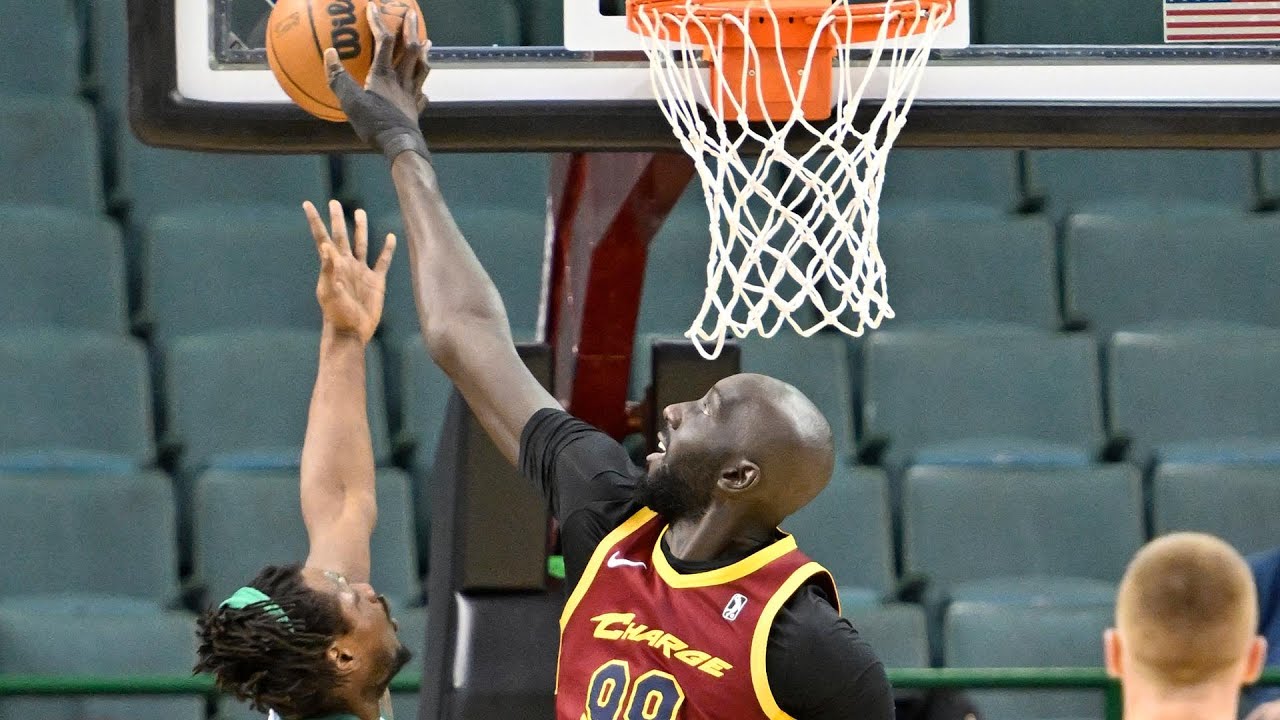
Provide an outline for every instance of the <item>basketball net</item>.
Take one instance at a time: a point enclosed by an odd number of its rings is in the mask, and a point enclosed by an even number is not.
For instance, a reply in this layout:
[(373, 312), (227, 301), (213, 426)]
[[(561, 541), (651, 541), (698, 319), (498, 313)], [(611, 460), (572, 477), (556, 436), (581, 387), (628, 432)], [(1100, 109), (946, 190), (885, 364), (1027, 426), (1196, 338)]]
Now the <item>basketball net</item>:
[[(683, 149), (694, 160), (710, 216), (711, 247), (704, 301), (687, 335), (708, 359), (719, 355), (727, 335), (773, 337), (785, 324), (806, 337), (831, 326), (854, 337), (894, 316), (887, 299), (884, 266), (877, 246), (878, 206), (888, 153), (903, 126), (938, 34), (951, 19), (952, 5), (945, 0), (875, 3), (823, 0), (822, 11), (802, 19), (809, 46), (784, 48), (783, 32), (795, 32), (798, 18), (785, 12), (791, 0), (739, 0), (732, 11), (719, 8), (729, 2), (632, 2), (631, 25), (644, 40), (654, 92)], [(854, 127), (855, 116), (873, 80), (883, 84), (884, 102), (862, 130)], [(872, 42), (864, 68), (856, 68), (854, 42)], [(822, 77), (822, 66), (834, 54), (834, 76)], [(909, 34), (917, 39), (911, 48), (889, 40)]]

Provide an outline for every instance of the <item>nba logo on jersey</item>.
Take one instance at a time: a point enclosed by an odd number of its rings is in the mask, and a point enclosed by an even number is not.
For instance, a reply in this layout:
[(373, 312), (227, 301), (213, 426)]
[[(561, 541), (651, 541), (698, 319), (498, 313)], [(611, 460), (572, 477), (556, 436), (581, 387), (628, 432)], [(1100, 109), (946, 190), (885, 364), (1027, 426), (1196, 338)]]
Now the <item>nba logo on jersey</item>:
[(723, 611), (722, 616), (725, 620), (734, 621), (745, 607), (748, 601), (746, 597), (741, 594), (735, 593), (728, 602)]

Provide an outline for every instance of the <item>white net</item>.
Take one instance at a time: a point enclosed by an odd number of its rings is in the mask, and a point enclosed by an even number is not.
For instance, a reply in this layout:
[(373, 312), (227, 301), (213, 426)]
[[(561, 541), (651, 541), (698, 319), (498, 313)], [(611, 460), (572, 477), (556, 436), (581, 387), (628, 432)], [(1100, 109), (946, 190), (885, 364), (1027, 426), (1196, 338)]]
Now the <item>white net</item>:
[[(764, 107), (767, 87), (760, 79), (762, 63), (783, 64), (783, 52), (778, 46), (758, 48), (747, 30), (753, 23), (771, 23), (776, 37), (790, 19), (780, 16), (769, 0), (757, 0), (752, 7), (707, 20), (704, 3), (689, 1), (642, 8), (636, 20), (650, 60), (655, 93), (685, 152), (694, 159), (710, 215), (711, 244), (704, 301), (687, 335), (709, 359), (717, 356), (729, 334), (741, 338), (752, 332), (770, 338), (786, 325), (806, 337), (830, 326), (855, 337), (894, 315), (887, 301), (884, 266), (877, 246), (878, 206), (887, 156), (904, 124), (935, 40), (949, 18), (950, 4), (910, 3), (916, 12), (902, 12), (903, 2), (887, 3), (874, 19), (879, 29), (870, 53), (851, 47), (855, 25), (850, 19), (849, 0), (835, 0), (816, 22), (802, 73), (786, 73), (785, 89), (792, 106), (786, 117), (748, 124), (750, 106)], [(802, 107), (813, 64), (826, 56), (819, 47), (823, 40), (836, 44), (831, 121), (818, 124), (806, 118)], [(746, 44), (740, 83), (732, 88), (724, 73), (707, 73), (702, 54), (722, 68), (730, 34)], [(885, 101), (861, 129), (855, 128), (855, 116), (873, 80)], [(698, 107), (716, 108), (715, 97), (723, 97), (722, 111), (702, 114)], [(912, 44), (890, 40), (911, 34)]]

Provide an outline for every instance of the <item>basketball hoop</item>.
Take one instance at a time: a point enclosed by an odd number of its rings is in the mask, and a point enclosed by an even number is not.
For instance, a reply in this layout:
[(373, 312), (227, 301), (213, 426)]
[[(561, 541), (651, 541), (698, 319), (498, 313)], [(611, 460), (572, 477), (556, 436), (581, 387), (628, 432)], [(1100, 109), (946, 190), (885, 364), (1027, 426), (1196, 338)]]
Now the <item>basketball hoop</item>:
[[(887, 303), (884, 267), (877, 248), (878, 204), (888, 153), (905, 122), (936, 38), (953, 19), (952, 0), (890, 0), (872, 3), (843, 0), (627, 0), (628, 27), (643, 38), (655, 94), (683, 149), (695, 162), (711, 218), (712, 247), (707, 269), (708, 285), (702, 306), (687, 335), (707, 358), (717, 357), (729, 332), (740, 338), (752, 332), (771, 338), (785, 323), (805, 337), (831, 326), (855, 337), (894, 314)], [(862, 132), (854, 127), (855, 116), (873, 78), (884, 83), (884, 102)], [(855, 72), (855, 44), (869, 44), (865, 67)], [(781, 171), (782, 185), (774, 190), (765, 181)], [(806, 305), (815, 309), (812, 320), (799, 314)], [(890, 41), (913, 37), (912, 47)], [(794, 156), (788, 147), (805, 147), (804, 153)], [(699, 105), (710, 109), (709, 119), (700, 113)]]

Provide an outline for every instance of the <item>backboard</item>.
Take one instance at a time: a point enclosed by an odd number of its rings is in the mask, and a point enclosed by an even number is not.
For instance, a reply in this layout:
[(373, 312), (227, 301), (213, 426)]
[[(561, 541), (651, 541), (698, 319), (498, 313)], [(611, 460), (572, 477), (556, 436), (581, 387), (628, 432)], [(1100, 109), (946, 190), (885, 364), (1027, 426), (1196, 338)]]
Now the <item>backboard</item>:
[[(1039, 3), (959, 0), (956, 23), (939, 42), (900, 145), (978, 146), (1280, 147), (1280, 46), (1243, 40), (1279, 38), (1264, 27), (1280, 10), (1244, 17), (1254, 32), (1243, 33), (1229, 21), (1219, 35), (1195, 32), (1196, 44), (1153, 44), (1179, 35), (1179, 14), (1230, 3), (1166, 1)], [(424, 124), (433, 147), (440, 150), (676, 150), (676, 141), (655, 106), (647, 63), (614, 0), (436, 0), (422, 3), (435, 41), (428, 91), (432, 104)], [(272, 0), (130, 0), (131, 117), (142, 140), (162, 146), (253, 151), (339, 151), (357, 147), (348, 128), (310, 118), (291, 105), (266, 66), (261, 29)], [(873, 77), (868, 99), (876, 100), (880, 80)], [(1200, 27), (1205, 20), (1196, 15), (1180, 23)], [(1108, 45), (1043, 44), (1076, 40)], [(530, 18), (539, 18), (540, 30), (529, 31)], [(1240, 8), (1275, 4), (1240, 1)], [(451, 36), (471, 46), (450, 46)], [(1128, 37), (1148, 44), (1122, 44)], [(492, 25), (488, 35), (475, 28)]]

